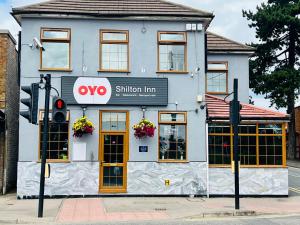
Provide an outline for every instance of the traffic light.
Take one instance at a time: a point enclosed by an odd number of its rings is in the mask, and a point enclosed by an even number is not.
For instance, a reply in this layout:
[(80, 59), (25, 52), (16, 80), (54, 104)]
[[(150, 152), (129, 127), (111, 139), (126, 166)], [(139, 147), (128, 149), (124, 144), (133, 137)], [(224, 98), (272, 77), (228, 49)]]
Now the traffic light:
[(62, 98), (57, 97), (53, 97), (52, 117), (52, 122), (55, 123), (64, 123), (66, 121), (67, 111), (67, 106), (65, 102)]
[(39, 91), (39, 83), (33, 83), (29, 86), (22, 86), (21, 89), (29, 95), (30, 95), (30, 98), (21, 99), (21, 103), (22, 103), (28, 107), (28, 110), (26, 111), (22, 111), (21, 110), (20, 115), (27, 119), (30, 123), (35, 124), (37, 124), (38, 107)]

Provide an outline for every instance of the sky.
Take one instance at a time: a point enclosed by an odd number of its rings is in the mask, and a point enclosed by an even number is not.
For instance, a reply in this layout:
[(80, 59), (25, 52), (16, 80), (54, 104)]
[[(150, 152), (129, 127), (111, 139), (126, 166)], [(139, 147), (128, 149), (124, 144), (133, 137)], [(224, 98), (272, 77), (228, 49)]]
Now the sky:
[[(209, 30), (216, 33), (224, 36), (241, 43), (247, 43), (256, 42), (257, 40), (255, 37), (255, 30), (249, 28), (247, 19), (242, 16), (242, 9), (248, 10), (255, 11), (257, 5), (260, 5), (267, 0), (168, 0), (178, 3), (186, 5), (191, 7), (200, 9), (214, 13), (215, 17), (213, 21), (210, 26)], [(10, 14), (11, 7), (16, 7), (34, 3), (43, 2), (42, 0), (0, 0), (0, 29), (9, 29), (13, 36), (17, 36), (19, 30), (21, 29)], [(250, 95), (252, 95), (256, 106), (267, 107), (271, 104), (268, 100), (265, 100), (263, 96), (255, 96), (250, 90)], [(279, 110), (284, 112), (284, 109)]]

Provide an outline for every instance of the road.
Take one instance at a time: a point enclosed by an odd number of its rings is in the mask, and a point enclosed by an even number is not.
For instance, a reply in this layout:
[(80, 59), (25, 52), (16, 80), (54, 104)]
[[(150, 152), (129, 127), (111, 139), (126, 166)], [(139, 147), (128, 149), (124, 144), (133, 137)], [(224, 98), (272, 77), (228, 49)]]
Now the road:
[(300, 168), (293, 167), (289, 167), (289, 196), (300, 196)]
[[(163, 220), (159, 222), (157, 221), (147, 221), (143, 222), (139, 221), (135, 222), (102, 222), (96, 223), (79, 223), (77, 224), (87, 225), (91, 224), (92, 225), (145, 225), (225, 225), (223, 224), (230, 225), (300, 225), (300, 216), (265, 216), (263, 217), (239, 217), (231, 218), (233, 217), (223, 218), (217, 218), (205, 219), (201, 218), (192, 220)], [(45, 225), (60, 225), (57, 223), (42, 223)], [(66, 225), (72, 225), (70, 224), (63, 224)], [(29, 223), (25, 225), (30, 225)]]

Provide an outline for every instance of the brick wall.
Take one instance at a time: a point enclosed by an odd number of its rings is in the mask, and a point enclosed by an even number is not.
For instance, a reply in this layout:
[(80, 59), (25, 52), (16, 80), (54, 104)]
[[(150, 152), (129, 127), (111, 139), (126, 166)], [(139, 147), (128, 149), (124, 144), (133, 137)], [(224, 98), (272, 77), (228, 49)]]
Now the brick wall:
[(15, 48), (15, 43), (10, 34), (8, 33), (0, 33), (0, 88), (1, 98), (0, 107), (5, 111), (6, 117), (6, 123), (5, 121), (6, 130), (4, 138), (5, 139), (4, 144), (0, 143), (3, 147), (2, 156), (2, 160), (0, 160), (0, 179), (4, 179), (4, 174), (3, 167), (6, 166), (6, 180), (0, 183), (0, 193), (2, 193), (3, 185), (5, 181), (6, 186), (6, 190), (8, 191), (16, 186), (17, 174), (18, 146), (18, 141), (19, 115), (19, 87), (18, 83), (17, 62), (17, 52)]

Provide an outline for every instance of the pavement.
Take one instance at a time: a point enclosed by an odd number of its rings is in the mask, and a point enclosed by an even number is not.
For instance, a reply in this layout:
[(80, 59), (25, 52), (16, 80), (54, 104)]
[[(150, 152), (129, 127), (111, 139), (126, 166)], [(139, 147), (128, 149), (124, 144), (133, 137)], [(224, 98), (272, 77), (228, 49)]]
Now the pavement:
[(3, 196), (0, 197), (0, 224), (62, 224), (73, 224), (77, 223), (81, 224), (94, 223), (128, 222), (132, 221), (132, 223), (138, 221), (142, 222), (149, 221), (201, 220), (204, 218), (254, 216), (269, 215), (300, 215), (300, 196), (295, 196), (287, 198), (240, 198), (241, 210), (234, 210), (234, 198), (203, 198), (173, 197), (115, 197), (93, 198), (45, 199), (44, 218), (37, 219), (37, 212), (38, 200), (17, 200), (14, 194)]

